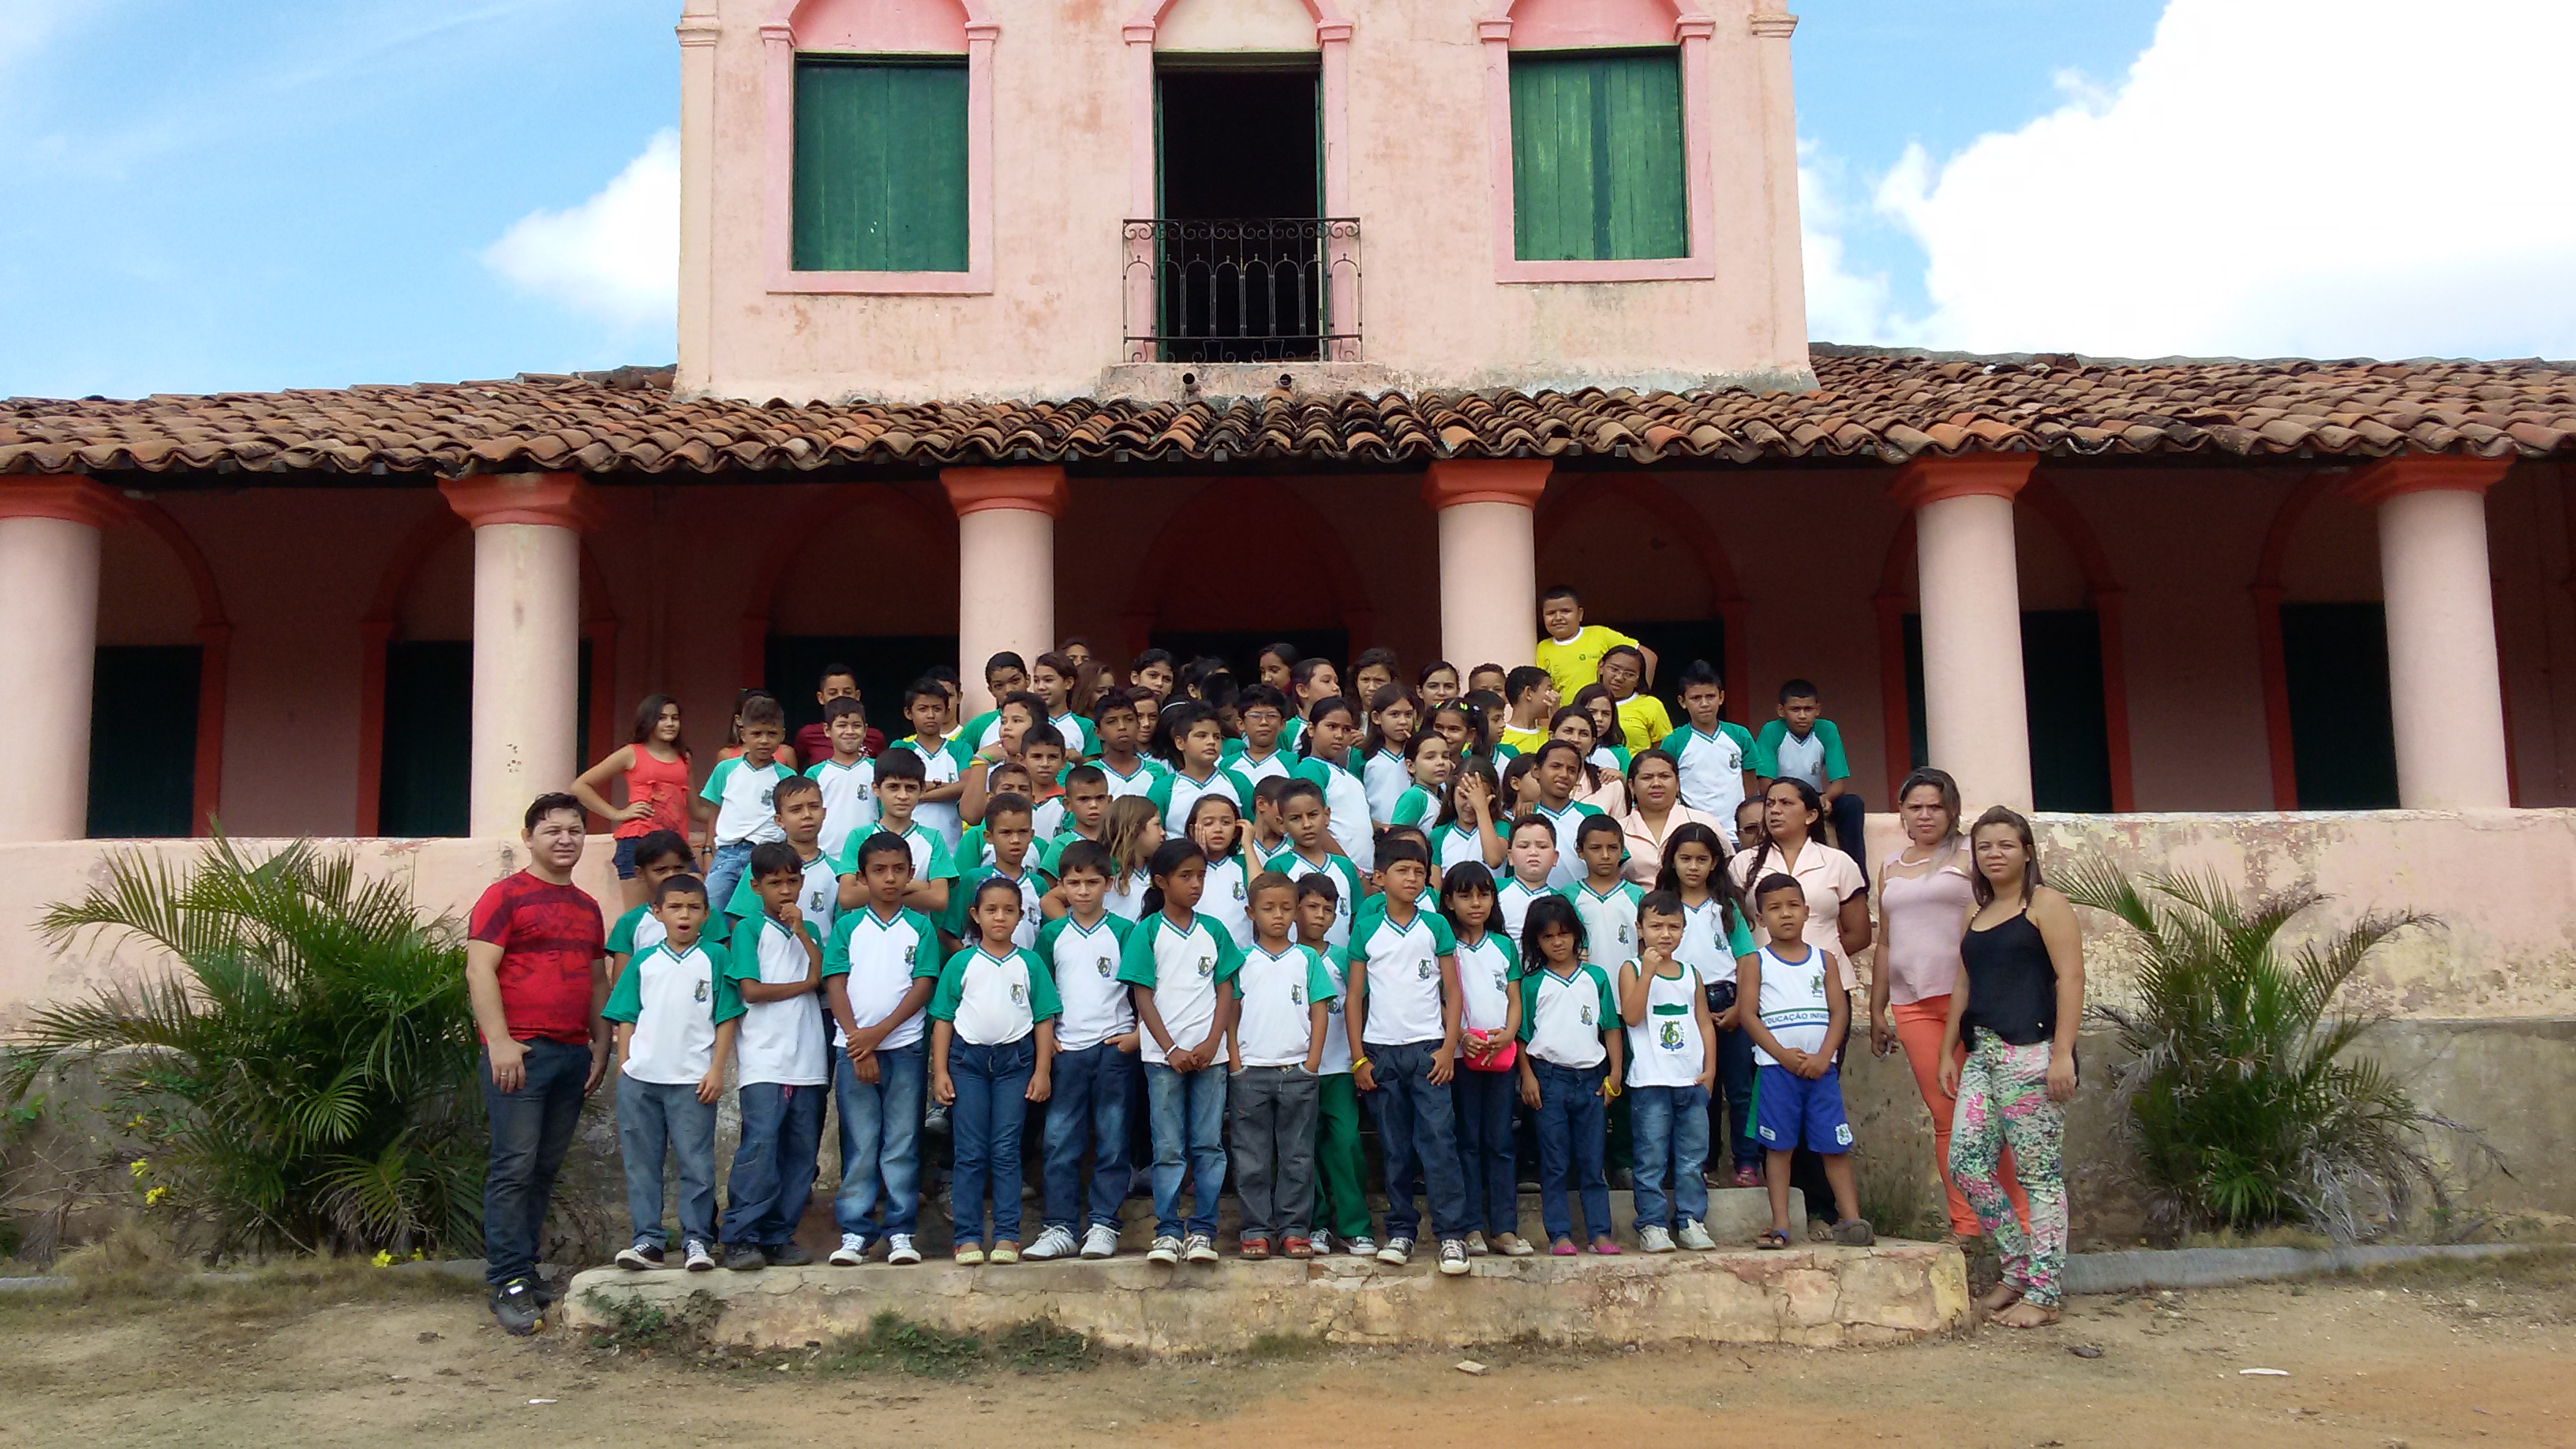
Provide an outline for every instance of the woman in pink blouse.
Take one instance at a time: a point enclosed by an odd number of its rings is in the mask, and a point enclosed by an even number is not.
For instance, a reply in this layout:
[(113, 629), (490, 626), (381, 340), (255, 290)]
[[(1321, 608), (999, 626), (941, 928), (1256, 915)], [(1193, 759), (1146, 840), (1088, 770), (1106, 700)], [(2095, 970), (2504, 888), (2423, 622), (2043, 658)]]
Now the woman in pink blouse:
[(1706, 825), (1722, 840), (1732, 837), (1732, 823), (1682, 805), (1680, 801), (1678, 765), (1672, 756), (1656, 748), (1634, 754), (1627, 774), (1633, 807), (1619, 819), (1628, 856), (1622, 870), (1623, 877), (1652, 890), (1660, 870), (1663, 846), (1675, 830), (1691, 822)]

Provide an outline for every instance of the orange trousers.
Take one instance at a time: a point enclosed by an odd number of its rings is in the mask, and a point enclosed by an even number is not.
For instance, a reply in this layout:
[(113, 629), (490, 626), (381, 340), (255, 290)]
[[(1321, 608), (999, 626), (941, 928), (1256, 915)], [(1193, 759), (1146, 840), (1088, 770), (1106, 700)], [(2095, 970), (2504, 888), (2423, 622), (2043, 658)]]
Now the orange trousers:
[[(1935, 1141), (1935, 1156), (1946, 1194), (1948, 1216), (1953, 1233), (1963, 1237), (1978, 1237), (1980, 1230), (1976, 1216), (1950, 1175), (1949, 1158), (1956, 1099), (1942, 1090), (1937, 1071), (1939, 1049), (1950, 1011), (1950, 998), (1946, 995), (1913, 1002), (1891, 1004), (1891, 1015), (1902, 1049), (1932, 1118)], [(2030, 1211), (2007, 1152), (1997, 1170), (2018, 1220), (2027, 1228)], [(1967, 1053), (1963, 1042), (1957, 1054), (1964, 1063)]]

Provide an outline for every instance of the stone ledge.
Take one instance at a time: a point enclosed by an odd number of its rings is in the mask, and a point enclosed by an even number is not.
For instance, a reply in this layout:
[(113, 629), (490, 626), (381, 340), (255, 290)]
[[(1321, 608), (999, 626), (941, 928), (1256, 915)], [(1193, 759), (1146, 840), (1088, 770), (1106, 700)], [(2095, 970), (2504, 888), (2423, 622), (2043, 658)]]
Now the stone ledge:
[(1957, 1248), (1890, 1241), (1869, 1249), (1817, 1245), (1780, 1250), (1566, 1258), (1478, 1258), (1464, 1279), (1442, 1279), (1425, 1259), (1400, 1270), (1345, 1257), (1162, 1267), (1140, 1258), (967, 1268), (936, 1261), (917, 1267), (767, 1269), (756, 1273), (592, 1270), (574, 1278), (564, 1305), (568, 1325), (600, 1326), (603, 1320), (582, 1300), (589, 1291), (649, 1303), (676, 1303), (704, 1290), (723, 1306), (713, 1334), (721, 1341), (767, 1348), (794, 1347), (859, 1331), (883, 1311), (952, 1331), (992, 1332), (1041, 1318), (1114, 1347), (1160, 1355), (1239, 1351), (1268, 1335), (1361, 1345), (1460, 1345), (1521, 1339), (1580, 1345), (1681, 1342), (1778, 1343), (1818, 1346), (1904, 1342), (1963, 1329), (1970, 1320), (1965, 1264)]

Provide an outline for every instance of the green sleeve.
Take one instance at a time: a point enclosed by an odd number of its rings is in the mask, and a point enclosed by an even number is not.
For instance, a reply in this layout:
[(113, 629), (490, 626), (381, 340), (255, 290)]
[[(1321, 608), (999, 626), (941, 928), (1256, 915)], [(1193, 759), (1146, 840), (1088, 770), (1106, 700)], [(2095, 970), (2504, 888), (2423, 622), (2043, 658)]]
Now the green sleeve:
[(740, 756), (717, 761), (700, 793), (700, 798), (712, 802), (721, 802), (726, 782), (740, 764)]
[(640, 1020), (640, 971), (634, 968), (635, 963), (619, 974), (606, 1004), (600, 1014), (606, 1020), (631, 1023)]
[(828, 757), (824, 760), (818, 760), (800, 773), (805, 778), (821, 781), (821, 772), (824, 766), (828, 761)]
[(1743, 725), (1730, 721), (1720, 720), (1717, 725), (1720, 731), (1729, 735), (1737, 742), (1741, 754), (1747, 766), (1752, 767), (1755, 757), (1755, 743), (1752, 733)]
[(1818, 719), (1814, 730), (1823, 740), (1824, 773), (1828, 782), (1848, 778), (1850, 772), (1838, 728), (1832, 720)]
[(1729, 922), (1728, 949), (1731, 956), (1739, 958), (1752, 954), (1756, 950), (1756, 945), (1740, 913), (1729, 912), (1727, 917)]
[(1537, 1013), (1539, 988), (1543, 972), (1534, 970), (1523, 973), (1518, 980), (1522, 1006), (1522, 1019), (1518, 1039), (1525, 1043), (1532, 1039)]
[[(1138, 923), (1130, 921), (1124, 917), (1109, 913), (1104, 918), (1115, 939), (1120, 943), (1122, 951), (1129, 940), (1135, 934)], [(1069, 916), (1061, 919), (1070, 920)]]
[(1625, 773), (1633, 764), (1634, 752), (1626, 745), (1613, 745), (1611, 750), (1620, 770)]
[(730, 941), (722, 972), (725, 977), (736, 980), (760, 980), (758, 944), (763, 933), (757, 922), (746, 922), (747, 929), (736, 931)]
[(711, 1003), (711, 1021), (717, 1025), (744, 1016), (748, 1010), (739, 992), (720, 970), (714, 973), (713, 996)]
[[(831, 933), (824, 945), (822, 976), (847, 975), (852, 970), (849, 955), (849, 943), (860, 912), (856, 911), (838, 914)], [(869, 908), (863, 905), (858, 911), (865, 911)]]
[(998, 710), (987, 710), (968, 720), (957, 736), (957, 740), (968, 745), (970, 759), (974, 749), (978, 748), (986, 730), (998, 720)]
[(724, 914), (739, 919), (745, 919), (762, 914), (764, 907), (755, 890), (750, 872), (746, 869), (737, 879), (736, 887), (725, 905)]
[(620, 915), (608, 932), (604, 949), (611, 954), (630, 955), (634, 952), (633, 938), (637, 925), (650, 907), (639, 905)]
[(1167, 816), (1170, 810), (1174, 776), (1166, 774), (1154, 778), (1146, 797), (1158, 816)]
[(1304, 948), (1308, 964), (1307, 979), (1308, 996), (1310, 1003), (1330, 999), (1340, 995), (1340, 988), (1336, 986), (1320, 955), (1311, 948)]
[(1509, 936), (1500, 930), (1489, 927), (1486, 939), (1497, 945), (1506, 962), (1506, 980), (1518, 980), (1522, 973), (1516, 948)]
[(918, 944), (915, 952), (913, 978), (937, 977), (941, 967), (936, 929), (927, 916), (908, 908), (902, 913), (910, 919), (916, 933)]
[(935, 988), (927, 1010), (932, 1020), (953, 1021), (962, 991), (962, 978), (975, 949), (968, 946), (952, 956), (937, 973)]
[(1323, 763), (1311, 757), (1296, 759), (1289, 771), (1290, 778), (1308, 780), (1329, 791), (1329, 776)]
[(1492, 752), (1492, 762), (1498, 769), (1513, 759), (1517, 758), (1520, 752), (1517, 747), (1507, 743), (1498, 741)]
[(973, 939), (967, 929), (967, 913), (974, 889), (987, 876), (993, 873), (990, 868), (975, 866), (957, 874), (937, 923), (950, 934), (969, 941)]
[(1216, 981), (1222, 982), (1235, 978), (1240, 972), (1244, 959), (1241, 949), (1234, 944), (1231, 934), (1206, 918), (1201, 917), (1217, 947), (1217, 963), (1214, 975)]
[(1434, 938), (1436, 951), (1442, 955), (1454, 955), (1457, 949), (1454, 931), (1444, 916), (1426, 910), (1423, 915), (1429, 925)]
[(977, 749), (969, 743), (962, 733), (959, 737), (944, 741), (940, 752), (947, 754), (954, 763), (961, 777), (973, 761)]
[[(1361, 903), (1366, 899), (1377, 898), (1375, 893), (1369, 889), (1358, 867), (1346, 857), (1342, 856), (1331, 857), (1343, 878), (1343, 888), (1353, 902), (1354, 917), (1358, 912)], [(1383, 911), (1382, 898), (1379, 910)]]
[(1365, 961), (1367, 956), (1367, 946), (1384, 920), (1383, 914), (1365, 915), (1355, 909), (1347, 950), (1354, 961)]
[(703, 924), (700, 935), (700, 944), (709, 948), (711, 955), (715, 954), (714, 948), (724, 946), (729, 942), (735, 923), (734, 918), (715, 912)]
[(1230, 767), (1221, 769), (1219, 777), (1229, 785), (1240, 815), (1248, 819), (1252, 816), (1255, 787), (1252, 781), (1238, 770)]
[(1247, 748), (1239, 737), (1229, 737), (1223, 743), (1221, 750), (1221, 761), (1229, 763), (1239, 758), (1247, 752)]
[(982, 862), (986, 841), (984, 824), (965, 827), (961, 834), (959, 843), (952, 854), (952, 858), (958, 865), (961, 871), (972, 868)]
[(1774, 720), (1765, 723), (1752, 741), (1750, 763), (1753, 773), (1764, 779), (1776, 778), (1778, 773), (1776, 754), (1777, 745), (1786, 732), (1785, 722)]
[(1049, 970), (1034, 952), (1024, 949), (1017, 953), (1025, 964), (1029, 975), (1031, 1009), (1034, 1022), (1058, 1018), (1062, 1013), (1062, 1007)]
[(1152, 988), (1156, 985), (1157, 976), (1153, 944), (1159, 932), (1159, 922), (1162, 918), (1158, 915), (1153, 921), (1140, 923), (1125, 939), (1117, 979), (1124, 983)]
[(927, 832), (930, 840), (930, 862), (924, 878), (928, 880), (955, 879), (958, 873), (958, 867), (941, 834), (934, 830)]
[(1609, 975), (1596, 964), (1588, 964), (1583, 968), (1591, 973), (1598, 989), (1601, 1010), (1598, 1019), (1606, 1031), (1623, 1023), (1623, 1019), (1618, 1007), (1616, 994)]
[(1429, 793), (1417, 785), (1408, 787), (1391, 809), (1390, 825), (1421, 825), (1429, 811), (1430, 799)]
[(1072, 919), (1068, 915), (1055, 918), (1042, 924), (1036, 938), (1036, 953), (1043, 962), (1052, 962), (1055, 944)]
[(1641, 906), (1643, 896), (1646, 892), (1645, 887), (1633, 881), (1623, 881), (1621, 887), (1622, 892), (1628, 899), (1632, 907)]

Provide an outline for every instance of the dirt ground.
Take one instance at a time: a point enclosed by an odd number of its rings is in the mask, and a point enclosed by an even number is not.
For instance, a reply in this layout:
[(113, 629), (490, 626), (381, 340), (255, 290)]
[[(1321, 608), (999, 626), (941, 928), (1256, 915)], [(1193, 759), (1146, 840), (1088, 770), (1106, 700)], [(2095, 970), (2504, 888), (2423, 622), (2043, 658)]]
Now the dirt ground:
[[(2063, 1326), (2030, 1334), (2000, 1330), (1894, 1349), (1699, 1348), (1577, 1353), (1526, 1345), (1390, 1353), (1293, 1344), (1228, 1362), (1101, 1362), (1049, 1375), (993, 1366), (963, 1383), (921, 1378), (891, 1368), (829, 1369), (820, 1353), (752, 1356), (604, 1348), (559, 1329), (513, 1341), (459, 1288), (350, 1268), (291, 1284), (185, 1295), (112, 1289), (0, 1301), (0, 1448), (41, 1445), (330, 1446), (544, 1444), (556, 1449), (957, 1442), (1045, 1445), (1226, 1443), (1229, 1449), (1318, 1445), (1491, 1446), (1498, 1443), (1711, 1443), (1750, 1433), (1770, 1442), (1966, 1446), (2210, 1446), (2278, 1432), (2293, 1446), (2576, 1446), (2576, 1257), (2562, 1251), (2495, 1266), (2417, 1268), (2368, 1278), (2076, 1300)], [(1456, 1370), (1462, 1355), (1489, 1365), (1483, 1377)]]

